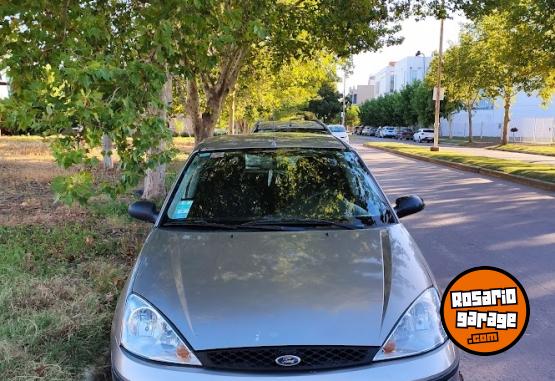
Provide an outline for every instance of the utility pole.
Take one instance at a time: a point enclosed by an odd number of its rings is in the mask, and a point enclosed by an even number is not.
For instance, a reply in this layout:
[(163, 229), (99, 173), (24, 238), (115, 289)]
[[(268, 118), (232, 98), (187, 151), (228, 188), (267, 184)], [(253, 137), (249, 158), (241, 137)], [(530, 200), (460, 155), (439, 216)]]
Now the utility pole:
[(440, 32), (439, 51), (438, 62), (437, 81), (435, 89), (434, 87), (435, 103), (435, 111), (434, 134), (434, 139), (432, 147), (430, 147), (430, 151), (439, 151), (439, 138), (440, 116), (441, 89), (442, 62), (443, 48), (443, 38), (444, 16), (442, 13), (440, 16)]

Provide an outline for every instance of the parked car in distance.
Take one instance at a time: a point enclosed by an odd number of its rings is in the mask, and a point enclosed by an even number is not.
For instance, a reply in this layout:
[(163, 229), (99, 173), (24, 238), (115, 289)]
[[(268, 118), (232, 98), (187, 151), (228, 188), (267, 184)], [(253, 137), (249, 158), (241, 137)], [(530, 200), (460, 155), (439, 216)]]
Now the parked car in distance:
[(386, 138), (395, 138), (397, 135), (397, 129), (398, 128), (394, 127), (386, 126), (388, 127), (384, 127), (381, 132), (381, 137)]
[(397, 131), (397, 133), (396, 138), (399, 140), (412, 140), (414, 133), (414, 131), (410, 128), (399, 128)]
[(377, 137), (381, 138), (383, 136), (381, 136), (383, 128), (384, 127), (378, 127), (375, 132), (374, 136)]
[(111, 337), (111, 362), (114, 381), (217, 381), (240, 380), (289, 381), (369, 381), (432, 380), (458, 381), (459, 354), (443, 329), (440, 317), (440, 296), (434, 279), (417, 245), (399, 219), (422, 210), (425, 203), (417, 196), (400, 197), (393, 208), (360, 156), (347, 145), (330, 135), (289, 133), (261, 133), (207, 138), (194, 149), (159, 211), (152, 201), (138, 201), (128, 207), (130, 216), (153, 224), (129, 279), (121, 292), (113, 321)]
[(365, 136), (369, 136), (370, 133), (373, 127), (369, 126), (364, 126), (361, 132), (361, 135)]
[(333, 136), (347, 143), (349, 143), (349, 138), (348, 133), (344, 126), (339, 124), (331, 124), (333, 125), (328, 125), (328, 128)]
[(317, 120), (290, 120), (288, 121), (257, 121), (254, 127), (252, 133), (258, 133), (293, 132), (315, 133), (322, 134), (332, 134), (325, 124)]
[(358, 135), (362, 135), (362, 132), (364, 128), (364, 126), (360, 125), (362, 126), (358, 126), (354, 127), (353, 132), (353, 134)]
[(433, 142), (434, 136), (434, 130), (432, 129), (419, 129), (413, 136), (413, 141), (418, 142), (416, 143), (427, 142)]

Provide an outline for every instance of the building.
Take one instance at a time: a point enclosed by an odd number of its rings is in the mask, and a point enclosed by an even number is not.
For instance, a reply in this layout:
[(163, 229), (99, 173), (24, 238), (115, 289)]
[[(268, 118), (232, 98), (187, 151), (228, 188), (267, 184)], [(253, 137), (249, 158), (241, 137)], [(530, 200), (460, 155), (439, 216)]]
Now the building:
[(393, 92), (395, 88), (395, 62), (391, 61), (386, 67), (382, 69), (371, 77), (374, 77), (375, 88), (374, 97), (376, 98), (383, 95)]
[[(537, 95), (529, 96), (520, 91), (514, 98), (510, 113), (509, 129), (516, 127), (518, 131), (509, 133), (510, 139), (518, 142), (539, 143), (555, 143), (555, 95), (547, 105), (543, 105), (541, 100)], [(501, 137), (504, 114), (503, 100), (499, 98), (494, 101), (488, 100), (481, 100), (472, 112), (473, 136), (478, 138), (483, 137)], [(464, 137), (468, 136), (468, 112), (460, 111), (452, 116), (450, 124), (446, 119), (441, 119), (441, 136), (453, 136)]]
[(352, 103), (359, 105), (370, 99), (375, 98), (375, 88), (374, 77), (370, 77), (367, 85), (357, 85), (356, 88), (352, 87), (349, 92), (351, 96)]
[(8, 97), (9, 93), (9, 90), (7, 78), (5, 74), (6, 73), (0, 72), (0, 99), (2, 99)]
[(394, 74), (394, 80), (393, 91), (400, 91), (406, 86), (418, 80), (423, 81), (431, 62), (431, 57), (417, 56), (409, 56), (395, 63), (393, 72)]
[[(542, 104), (542, 100), (537, 96), (529, 96), (520, 91), (516, 96), (511, 107), (511, 119), (509, 127), (518, 129), (510, 134), (511, 139), (519, 142), (540, 143), (555, 143), (555, 95), (547, 105)], [(372, 99), (390, 93), (401, 90), (407, 85), (417, 80), (423, 80), (431, 62), (431, 57), (417, 56), (409, 56), (397, 61), (392, 61), (385, 67), (369, 78), (369, 83), (374, 85), (373, 96), (364, 99)], [(472, 112), (473, 136), (478, 137), (501, 137), (504, 114), (503, 100), (499, 98), (494, 100), (484, 99), (480, 101)], [(453, 115), (450, 122), (444, 119), (441, 120), (441, 136), (468, 136), (468, 113), (463, 110)], [(358, 98), (356, 103), (363, 103)]]
[(374, 78), (375, 88), (374, 96), (378, 97), (392, 92), (399, 91), (407, 85), (412, 83), (417, 80), (423, 80), (431, 62), (431, 57), (417, 56), (409, 56), (397, 61), (391, 61), (388, 65), (369, 78)]

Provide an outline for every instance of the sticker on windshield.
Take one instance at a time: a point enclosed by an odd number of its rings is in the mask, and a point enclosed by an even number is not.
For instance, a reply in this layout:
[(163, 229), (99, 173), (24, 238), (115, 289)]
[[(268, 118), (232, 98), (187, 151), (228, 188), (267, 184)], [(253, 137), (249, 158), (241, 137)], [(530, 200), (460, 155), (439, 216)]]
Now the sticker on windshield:
[(181, 219), (186, 218), (189, 213), (190, 210), (193, 203), (193, 200), (181, 200), (183, 201), (179, 201), (175, 208), (172, 218), (175, 219)]

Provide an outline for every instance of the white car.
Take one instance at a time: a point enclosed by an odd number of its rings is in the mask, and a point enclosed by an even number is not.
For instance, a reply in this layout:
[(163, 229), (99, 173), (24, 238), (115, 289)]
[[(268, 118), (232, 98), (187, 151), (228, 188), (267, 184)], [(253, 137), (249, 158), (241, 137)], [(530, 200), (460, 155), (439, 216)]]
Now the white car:
[(336, 125), (328, 125), (328, 128), (333, 136), (349, 144), (349, 137), (347, 131), (343, 125), (338, 124)]
[(385, 126), (381, 131), (381, 136), (379, 137), (386, 138), (395, 138), (397, 134), (397, 129), (394, 127)]
[(434, 136), (434, 130), (432, 129), (419, 129), (413, 136), (413, 140), (418, 143), (423, 142), (433, 142)]

